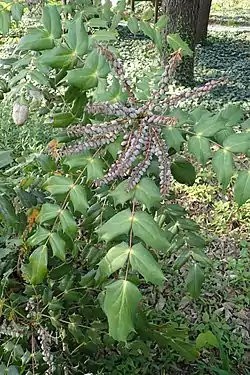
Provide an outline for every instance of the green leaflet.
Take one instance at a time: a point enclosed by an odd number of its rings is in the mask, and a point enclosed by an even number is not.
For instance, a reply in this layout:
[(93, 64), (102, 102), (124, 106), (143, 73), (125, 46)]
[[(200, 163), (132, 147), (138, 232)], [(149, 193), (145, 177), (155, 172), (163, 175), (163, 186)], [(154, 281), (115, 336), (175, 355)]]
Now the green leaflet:
[(196, 339), (196, 348), (199, 350), (204, 347), (211, 346), (217, 348), (219, 347), (219, 344), (217, 339), (215, 335), (210, 331), (207, 331), (203, 333), (200, 333)]
[(74, 207), (74, 210), (86, 215), (87, 210), (89, 207), (89, 205), (87, 199), (87, 195), (85, 190), (83, 186), (78, 185), (74, 185), (70, 192), (70, 199)]
[(43, 10), (42, 21), (45, 28), (55, 40), (61, 37), (61, 22), (60, 15), (59, 13), (56, 5), (48, 5), (43, 8)]
[(107, 278), (108, 277), (113, 273), (119, 269), (123, 267), (128, 257), (130, 249), (128, 244), (125, 242), (123, 242), (111, 248), (103, 259), (100, 261), (98, 270), (96, 278), (99, 279)]
[(54, 256), (65, 262), (65, 257), (66, 245), (65, 241), (61, 238), (59, 234), (55, 232), (54, 232), (50, 234), (49, 240), (52, 250)]
[(194, 136), (188, 139), (188, 149), (190, 153), (194, 155), (199, 162), (204, 166), (212, 154), (210, 148), (210, 143), (208, 139), (204, 137), (197, 135), (199, 136)]
[(195, 264), (190, 267), (187, 277), (186, 282), (188, 292), (190, 293), (193, 298), (197, 298), (199, 297), (202, 285), (205, 279), (204, 275), (202, 271), (202, 270), (196, 262)]
[(234, 195), (235, 199), (239, 206), (243, 205), (246, 201), (250, 199), (250, 171), (240, 171), (237, 178), (234, 188)]
[(134, 35), (138, 33), (139, 29), (139, 27), (137, 19), (133, 16), (129, 17), (129, 18), (127, 22), (127, 25), (129, 29)]
[(55, 46), (53, 38), (52, 40), (49, 33), (47, 30), (40, 28), (34, 28), (36, 29), (32, 29), (30, 33), (21, 38), (18, 47), (19, 50), (29, 50), (40, 51), (44, 50), (51, 49)]
[(223, 145), (226, 150), (237, 153), (244, 153), (248, 151), (250, 144), (250, 134), (248, 133), (241, 133), (239, 134), (235, 134), (229, 135), (229, 137), (224, 140)]
[(58, 195), (67, 193), (71, 189), (73, 188), (74, 184), (73, 180), (70, 178), (62, 176), (52, 176), (46, 181), (45, 186), (46, 190), (47, 190), (53, 195)]
[(132, 247), (132, 248), (130, 252), (130, 261), (132, 268), (140, 273), (144, 278), (147, 282), (151, 282), (156, 285), (162, 285), (164, 281), (164, 275), (159, 265), (154, 258), (151, 253), (147, 250), (145, 248), (142, 244), (137, 244)]
[(180, 151), (181, 144), (185, 141), (180, 130), (176, 128), (172, 127), (166, 127), (168, 128), (164, 128), (162, 132), (163, 132), (163, 136), (166, 141), (169, 148), (173, 147), (176, 151)]
[(77, 232), (77, 224), (71, 212), (67, 209), (64, 209), (60, 211), (60, 221), (62, 228), (63, 232), (67, 234), (71, 237), (75, 237), (75, 236)]
[(106, 287), (106, 290), (103, 308), (106, 315), (107, 315), (109, 326), (109, 333), (115, 340), (120, 341), (126, 341), (127, 337), (130, 332), (134, 331), (134, 324), (135, 318), (139, 303), (142, 298), (142, 296), (140, 292), (136, 286), (130, 282), (126, 280), (119, 280)]
[(133, 225), (132, 224), (133, 232), (134, 236), (139, 237), (146, 245), (158, 250), (167, 250), (170, 245), (163, 230), (162, 230), (150, 215), (145, 212), (137, 211), (134, 216)]
[(215, 135), (216, 133), (225, 128), (225, 119), (223, 119), (223, 118), (220, 113), (216, 115), (210, 117), (206, 116), (205, 118), (201, 118), (198, 123), (194, 128), (194, 129), (197, 134), (198, 135), (206, 137), (210, 137)]
[(132, 214), (130, 209), (126, 209), (118, 213), (109, 220), (97, 230), (98, 235), (101, 241), (102, 240), (103, 240), (107, 242), (118, 236), (122, 234), (127, 234), (131, 226), (131, 222)]
[(72, 51), (74, 51), (77, 55), (81, 56), (85, 54), (87, 54), (89, 46), (89, 37), (87, 32), (84, 26), (83, 21), (81, 16), (79, 16), (79, 17), (70, 22), (68, 32), (66, 38), (68, 44)]
[(47, 246), (43, 245), (34, 250), (32, 254), (31, 254), (29, 258), (30, 270), (30, 280), (33, 285), (35, 285), (41, 283), (44, 279), (47, 273), (48, 253), (47, 255), (48, 250)]
[(30, 237), (29, 238), (27, 242), (29, 246), (33, 247), (38, 245), (45, 241), (50, 235), (50, 231), (46, 229), (41, 226), (39, 226), (35, 233)]
[(233, 157), (231, 152), (224, 149), (217, 150), (212, 160), (212, 165), (214, 169), (217, 176), (218, 180), (222, 185), (223, 189), (225, 190), (229, 183), (233, 174), (234, 174)]
[(171, 48), (175, 51), (179, 50), (181, 48), (183, 56), (192, 56), (193, 54), (193, 52), (189, 47), (187, 43), (183, 41), (179, 35), (180, 34), (169, 34), (167, 37), (168, 44), (169, 44)]
[(60, 206), (55, 204), (45, 203), (42, 207), (40, 212), (39, 217), (40, 224), (45, 223), (43, 222), (49, 221), (56, 218), (58, 214), (59, 214), (61, 210)]

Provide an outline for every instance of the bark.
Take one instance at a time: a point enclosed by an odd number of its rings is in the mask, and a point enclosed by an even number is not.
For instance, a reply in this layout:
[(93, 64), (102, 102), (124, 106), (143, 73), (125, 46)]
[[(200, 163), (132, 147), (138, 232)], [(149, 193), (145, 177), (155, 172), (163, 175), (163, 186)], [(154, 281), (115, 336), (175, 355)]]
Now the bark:
[(207, 37), (207, 33), (208, 27), (209, 17), (211, 6), (212, 0), (200, 0), (200, 6), (198, 18), (196, 33), (196, 43), (200, 43), (205, 41)]
[[(195, 47), (195, 43), (196, 29), (197, 25), (200, 0), (162, 0), (162, 6), (164, 11), (168, 15), (169, 19), (168, 26), (167, 24), (166, 34), (179, 33), (182, 39), (187, 42), (192, 50), (194, 51)], [(180, 83), (185, 85), (191, 83), (194, 79), (194, 55), (192, 58), (188, 57), (185, 57), (177, 73), (177, 79)]]

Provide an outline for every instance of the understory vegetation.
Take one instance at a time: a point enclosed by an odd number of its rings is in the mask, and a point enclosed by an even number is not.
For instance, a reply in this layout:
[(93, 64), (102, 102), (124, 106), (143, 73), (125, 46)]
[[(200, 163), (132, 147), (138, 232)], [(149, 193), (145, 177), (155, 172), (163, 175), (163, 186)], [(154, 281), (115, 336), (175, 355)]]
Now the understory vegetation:
[[(182, 88), (175, 83), (174, 74), (182, 59), (193, 54), (188, 46), (176, 33), (167, 37), (168, 63), (164, 68), (160, 63), (164, 49), (163, 31), (168, 19), (162, 14), (155, 26), (151, 6), (138, 4), (134, 14), (121, 0), (112, 9), (110, 2), (90, 4), (83, 0), (65, 8), (54, 1), (45, 6), (40, 4), (28, 9), (15, 2), (11, 12), (7, 1), (0, 4), (1, 45), (0, 52), (0, 375), (84, 374), (103, 375), (151, 374), (156, 375), (250, 375), (250, 236), (249, 232), (250, 210), (250, 32), (236, 27), (247, 25), (250, 19), (248, 2), (234, 0), (227, 10), (220, 1), (213, 1), (210, 25), (218, 24), (226, 28), (222, 30), (211, 27), (205, 44), (197, 46), (195, 58), (196, 87)], [(4, 14), (6, 2), (9, 15)]]

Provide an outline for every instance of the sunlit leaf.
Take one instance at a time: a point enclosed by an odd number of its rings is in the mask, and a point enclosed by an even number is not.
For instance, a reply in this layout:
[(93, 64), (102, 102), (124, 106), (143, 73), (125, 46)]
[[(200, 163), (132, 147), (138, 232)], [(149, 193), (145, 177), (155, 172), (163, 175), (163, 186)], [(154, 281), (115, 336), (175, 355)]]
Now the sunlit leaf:
[(43, 14), (42, 19), (44, 27), (45, 27), (54, 39), (57, 39), (61, 37), (61, 22), (60, 15), (59, 13), (56, 5), (47, 5), (43, 7)]
[(193, 51), (191, 50), (186, 42), (182, 40), (179, 34), (168, 34), (167, 36), (167, 40), (170, 47), (175, 51), (181, 49), (182, 51), (183, 56), (190, 56), (190, 58), (193, 54)]
[(217, 348), (219, 347), (218, 341), (215, 335), (210, 331), (207, 331), (203, 333), (200, 333), (196, 339), (196, 348), (199, 350), (204, 347), (211, 346)]
[(88, 52), (89, 42), (89, 37), (87, 32), (84, 26), (84, 24), (81, 16), (79, 16), (79, 17), (70, 22), (66, 39), (70, 48), (74, 51), (75, 51), (77, 55), (81, 56), (87, 53)]
[(44, 279), (47, 273), (48, 253), (47, 255), (48, 250), (47, 246), (43, 245), (34, 250), (32, 254), (30, 255), (29, 260), (31, 268), (31, 280), (30, 278), (31, 283), (35, 285), (41, 283)]
[(111, 248), (103, 259), (100, 261), (98, 269), (96, 279), (102, 278), (106, 278), (119, 269), (123, 267), (128, 257), (129, 252), (130, 250), (129, 245), (125, 242), (123, 242)]

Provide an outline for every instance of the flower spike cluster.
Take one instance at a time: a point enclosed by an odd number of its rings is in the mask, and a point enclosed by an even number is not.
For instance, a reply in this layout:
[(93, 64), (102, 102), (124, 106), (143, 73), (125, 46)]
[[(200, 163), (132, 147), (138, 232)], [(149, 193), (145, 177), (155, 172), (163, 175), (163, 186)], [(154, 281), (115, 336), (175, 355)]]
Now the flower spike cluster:
[(127, 179), (127, 190), (133, 189), (138, 183), (149, 167), (154, 156), (158, 159), (159, 167), (160, 190), (163, 197), (168, 193), (171, 181), (171, 177), (170, 164), (167, 145), (161, 134), (161, 127), (164, 126), (174, 127), (178, 121), (175, 118), (163, 115), (166, 109), (174, 107), (187, 98), (198, 98), (206, 94), (214, 88), (220, 85), (225, 84), (225, 80), (212, 81), (207, 83), (203, 86), (190, 91), (186, 91), (181, 94), (160, 99), (165, 94), (167, 95), (169, 84), (173, 81), (175, 72), (181, 61), (181, 49), (171, 55), (169, 62), (165, 68), (158, 86), (158, 90), (152, 91), (151, 99), (144, 103), (137, 102), (134, 92), (132, 81), (127, 78), (122, 64), (110, 50), (102, 45), (98, 45), (97, 47), (100, 54), (104, 56), (119, 79), (122, 86), (128, 93), (129, 98), (128, 105), (119, 102), (113, 103), (108, 102), (94, 103), (89, 103), (86, 107), (86, 111), (91, 115), (101, 114), (107, 117), (112, 116), (111, 120), (100, 123), (73, 126), (67, 131), (67, 135), (76, 138), (84, 138), (78, 143), (64, 148), (63, 155), (69, 155), (82, 152), (88, 149), (96, 149), (115, 141), (117, 137), (123, 135), (123, 139), (121, 143), (122, 148), (119, 152), (117, 158), (109, 168), (106, 174), (103, 178), (96, 181), (96, 186), (102, 186), (118, 179)]

